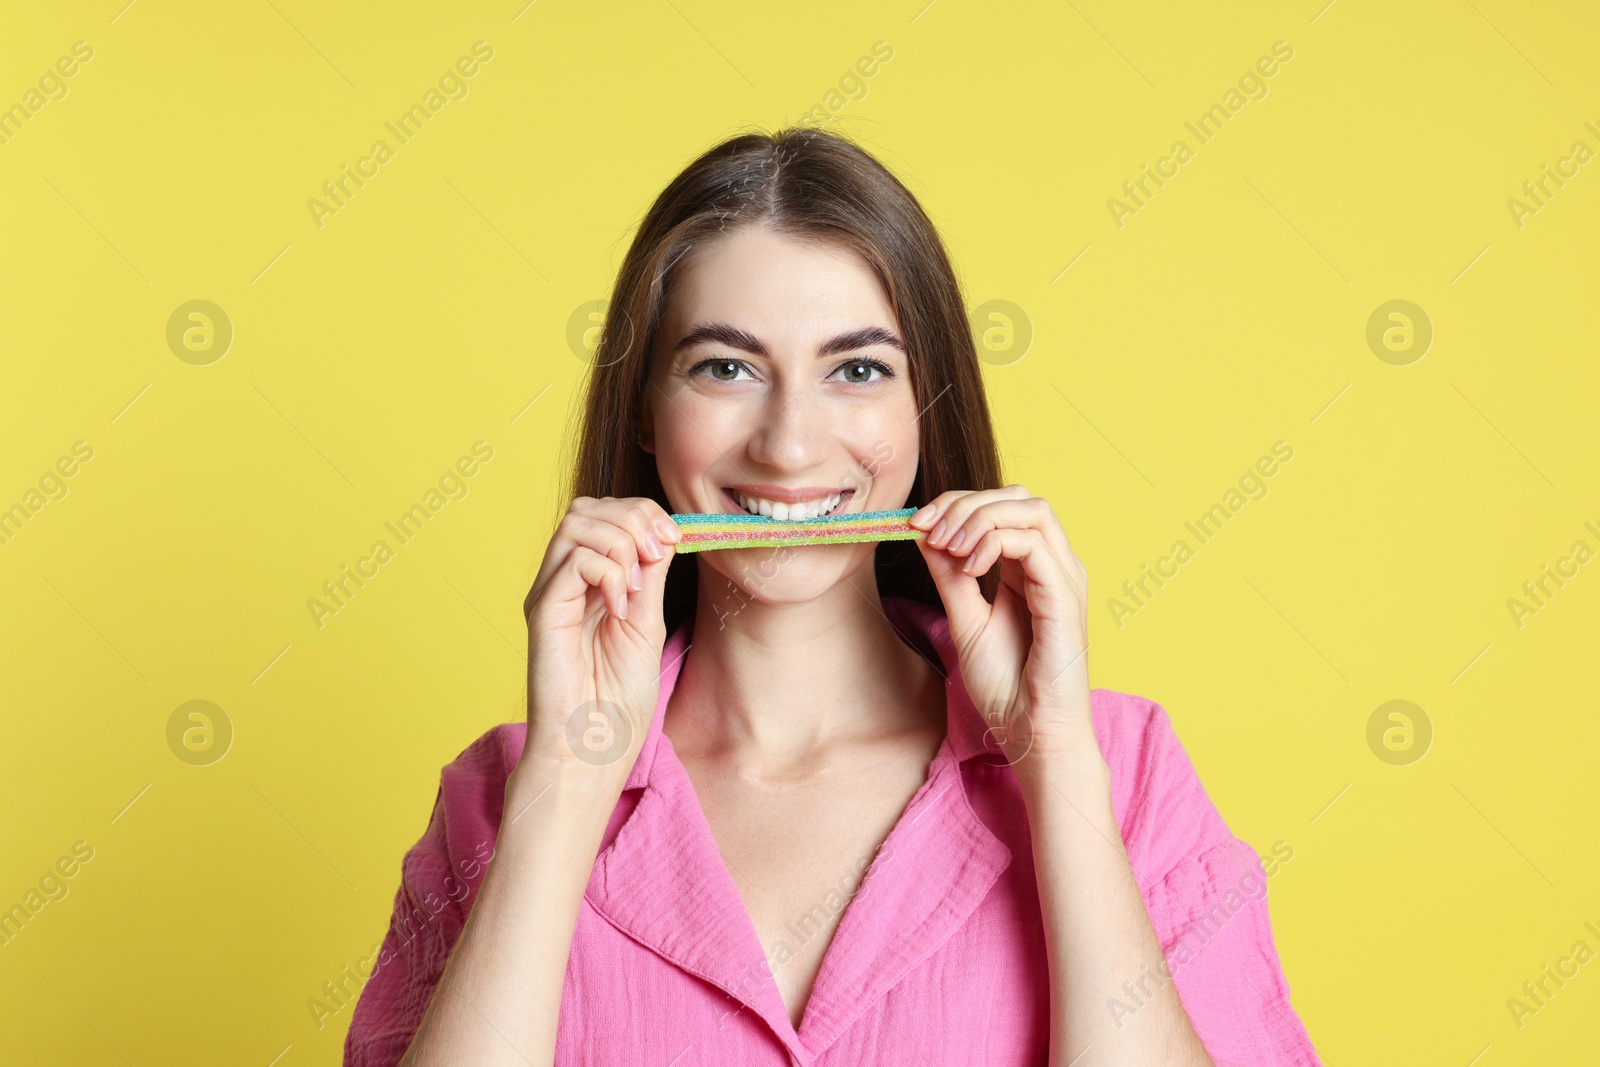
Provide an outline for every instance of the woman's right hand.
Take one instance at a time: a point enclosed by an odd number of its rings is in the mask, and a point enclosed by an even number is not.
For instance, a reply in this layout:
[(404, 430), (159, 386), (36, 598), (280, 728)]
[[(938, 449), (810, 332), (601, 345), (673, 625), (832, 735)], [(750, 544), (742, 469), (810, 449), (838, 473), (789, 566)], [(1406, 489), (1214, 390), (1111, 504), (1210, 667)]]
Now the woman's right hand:
[(575, 498), (555, 530), (523, 608), (529, 629), (528, 725), (521, 765), (560, 770), (601, 769), (619, 789), (636, 760), (659, 699), (662, 650), (666, 637), (663, 609), (664, 583), (681, 534), (663, 507), (647, 497)]

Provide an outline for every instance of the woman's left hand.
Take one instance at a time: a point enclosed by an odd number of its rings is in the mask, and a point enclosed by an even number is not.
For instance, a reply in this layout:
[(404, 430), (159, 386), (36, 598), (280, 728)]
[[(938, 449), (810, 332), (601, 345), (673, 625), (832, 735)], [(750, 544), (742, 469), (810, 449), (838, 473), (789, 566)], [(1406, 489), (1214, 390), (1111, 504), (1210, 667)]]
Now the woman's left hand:
[[(1028, 754), (1043, 755), (1084, 747), (1099, 752), (1093, 735), (1087, 668), (1087, 577), (1050, 505), (1015, 483), (1000, 490), (943, 492), (910, 518), (911, 524), (929, 535), (916, 541), (944, 602), (966, 689), (1011, 764)], [(1001, 572), (994, 603), (986, 601), (977, 580), (999, 560)]]

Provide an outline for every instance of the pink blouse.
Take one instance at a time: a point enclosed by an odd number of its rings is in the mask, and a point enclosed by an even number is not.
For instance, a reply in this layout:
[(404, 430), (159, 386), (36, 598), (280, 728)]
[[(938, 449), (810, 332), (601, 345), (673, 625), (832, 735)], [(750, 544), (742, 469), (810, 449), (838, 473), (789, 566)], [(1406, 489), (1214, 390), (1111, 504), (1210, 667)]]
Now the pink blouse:
[[(818, 919), (845, 911), (823, 959), (797, 1033), (770, 972), (813, 932), (816, 918), (797, 917), (780, 943), (763, 948), (662, 722), (693, 629), (692, 618), (665, 642), (659, 706), (604, 836), (577, 917), (560, 1008), (555, 1062), (559, 1065), (761, 1065), (809, 1067), (1045, 1064), (1049, 1026), (1047, 962), (1025, 810), (1015, 773), (984, 740), (985, 724), (967, 696), (944, 614), (910, 599), (888, 597), (884, 609), (901, 636), (945, 673), (948, 731), (921, 785), (865, 872), (847, 871), (809, 913)], [(1111, 775), (1113, 807), (1137, 883), (1191, 1023), (1217, 1067), (1321, 1066), (1293, 1006), (1272, 938), (1263, 865), (1252, 846), (1234, 837), (1211, 802), (1161, 706), (1141, 697), (1096, 688), (1092, 693), (1093, 728)], [(493, 727), (444, 768), (427, 831), (404, 858), (390, 926), (353, 1014), (344, 1049), (346, 1067), (396, 1065), (418, 1026), (493, 854), (508, 775), (521, 756), (525, 723)], [(1150, 972), (1096, 994), (1119, 1020), (1136, 1015), (1162, 978)]]

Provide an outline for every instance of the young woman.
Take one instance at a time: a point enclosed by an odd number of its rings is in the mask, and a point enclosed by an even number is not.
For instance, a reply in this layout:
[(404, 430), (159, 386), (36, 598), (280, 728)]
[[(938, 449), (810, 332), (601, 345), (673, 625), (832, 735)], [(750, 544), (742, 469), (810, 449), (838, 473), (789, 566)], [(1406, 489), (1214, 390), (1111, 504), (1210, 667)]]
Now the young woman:
[[(817, 1065), (1317, 1065), (1273, 949), (1262, 861), (1217, 814), (1159, 704), (1088, 685), (1085, 572), (1050, 504), (1003, 479), (960, 289), (938, 235), (910, 192), (864, 150), (828, 132), (794, 129), (735, 137), (704, 153), (667, 187), (644, 220), (620, 272), (589, 386), (570, 499), (524, 604), (529, 627), (528, 720), (493, 728), (445, 768), (428, 831), (405, 857), (391, 925), (352, 1017), (345, 1064)], [(915, 507), (916, 541), (676, 553), (672, 513), (757, 511), (778, 518)]]

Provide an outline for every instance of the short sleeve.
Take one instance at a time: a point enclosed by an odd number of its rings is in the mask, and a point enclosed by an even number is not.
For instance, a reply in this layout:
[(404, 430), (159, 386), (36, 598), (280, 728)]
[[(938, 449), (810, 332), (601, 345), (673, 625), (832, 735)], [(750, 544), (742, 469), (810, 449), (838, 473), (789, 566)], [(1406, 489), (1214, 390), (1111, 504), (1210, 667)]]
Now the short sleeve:
[(414, 876), (412, 872), (430, 862), (421, 845), (407, 853), (388, 928), (373, 972), (361, 991), (344, 1045), (344, 1067), (392, 1067), (400, 1061), (418, 1029), (451, 953), (432, 909), (441, 903), (437, 894), (422, 885), (439, 879)]
[(1130, 861), (1181, 1002), (1215, 1067), (1320, 1067), (1318, 1056), (1293, 1007), (1272, 934), (1267, 895), (1268, 878), (1255, 848), (1234, 836), (1208, 796), (1164, 709), (1155, 702), (1119, 694), (1123, 705), (1111, 717), (1112, 745), (1104, 742), (1113, 771), (1113, 796)]
[(405, 853), (388, 928), (372, 971), (360, 993), (345, 1040), (343, 1067), (392, 1067), (400, 1061), (420, 1025), (461, 932), (494, 851), (502, 811), (508, 767), (514, 763), (516, 738), (508, 727), (498, 727), (478, 739), (443, 769), (428, 826), (420, 840)]

